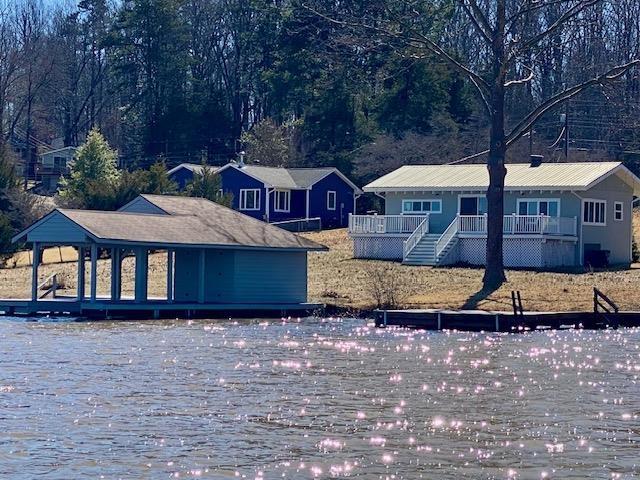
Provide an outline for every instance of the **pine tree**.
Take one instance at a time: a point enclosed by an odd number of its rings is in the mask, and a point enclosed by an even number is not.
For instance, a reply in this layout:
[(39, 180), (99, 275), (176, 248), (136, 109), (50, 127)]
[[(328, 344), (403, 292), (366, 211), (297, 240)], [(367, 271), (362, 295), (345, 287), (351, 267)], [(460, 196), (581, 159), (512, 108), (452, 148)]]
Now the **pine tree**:
[(226, 206), (231, 207), (233, 198), (232, 194), (223, 192), (221, 179), (214, 169), (206, 165), (203, 165), (202, 171), (194, 174), (193, 180), (186, 186), (186, 195), (194, 197), (204, 198)]
[(120, 175), (117, 166), (117, 151), (111, 149), (108, 143), (99, 131), (95, 128), (90, 131), (84, 144), (79, 147), (76, 153), (76, 158), (71, 167), (69, 177), (62, 180), (60, 196), (68, 205), (84, 208), (94, 208), (90, 201), (91, 195), (97, 185), (108, 190), (115, 187)]

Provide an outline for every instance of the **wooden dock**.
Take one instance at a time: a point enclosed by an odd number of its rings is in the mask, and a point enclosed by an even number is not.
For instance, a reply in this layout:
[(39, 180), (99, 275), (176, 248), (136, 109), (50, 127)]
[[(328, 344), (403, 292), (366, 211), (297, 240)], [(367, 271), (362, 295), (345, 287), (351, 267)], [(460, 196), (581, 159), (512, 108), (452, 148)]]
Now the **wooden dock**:
[(503, 332), (519, 332), (549, 329), (565, 329), (569, 328), (600, 329), (640, 326), (640, 312), (621, 312), (617, 305), (597, 288), (593, 289), (593, 312), (524, 312), (521, 294), (516, 291), (512, 292), (513, 312), (472, 310), (375, 310), (375, 323), (378, 328), (392, 326), (430, 330), (449, 330)]
[(145, 302), (139, 303), (132, 299), (124, 299), (117, 301), (98, 297), (94, 302), (87, 298), (83, 301), (78, 301), (76, 297), (58, 296), (50, 299), (40, 299), (36, 301), (25, 299), (6, 299), (0, 300), (0, 315), (37, 317), (51, 315), (77, 317), (96, 319), (145, 319), (168, 318), (225, 318), (284, 317), (292, 315), (304, 315), (322, 311), (324, 305), (316, 303), (287, 303), (261, 304), (218, 303), (172, 302), (162, 299), (149, 299)]
[(640, 312), (597, 313), (593, 312), (526, 312), (522, 315), (509, 312), (431, 310), (376, 310), (375, 315), (375, 323), (377, 327), (385, 327), (392, 326), (430, 330), (449, 330), (503, 332), (520, 332), (547, 329), (579, 328), (592, 329), (599, 329), (640, 326)]

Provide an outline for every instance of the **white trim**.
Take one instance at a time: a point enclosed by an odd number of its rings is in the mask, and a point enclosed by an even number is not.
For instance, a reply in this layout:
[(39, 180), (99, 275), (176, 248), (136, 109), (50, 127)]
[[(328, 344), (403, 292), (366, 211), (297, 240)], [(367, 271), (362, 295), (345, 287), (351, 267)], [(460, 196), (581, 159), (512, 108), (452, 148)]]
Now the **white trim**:
[[(260, 203), (261, 189), (240, 189), (239, 209), (243, 211), (260, 211)], [(254, 206), (251, 208), (247, 208), (247, 192), (254, 192)]]
[[(426, 213), (431, 214), (442, 214), (442, 198), (429, 198), (421, 199), (417, 198), (415, 199), (403, 199), (401, 206), (401, 214), (408, 214), (417, 215)], [(439, 208), (436, 210), (423, 211), (425, 210), (416, 211), (412, 210), (407, 212), (405, 209), (405, 204), (409, 202), (430, 202), (433, 208), (433, 204), (437, 204)]]
[[(538, 206), (537, 207), (537, 211), (534, 215), (540, 215), (539, 206), (540, 202), (554, 202), (554, 201), (558, 203), (558, 213), (553, 217), (561, 217), (561, 198), (531, 198), (526, 197), (522, 198), (518, 198), (516, 202), (516, 210), (515, 214), (520, 215), (520, 204), (526, 202), (537, 202)], [(547, 213), (546, 216), (552, 216)], [(529, 213), (525, 214), (529, 216)]]
[[(614, 211), (613, 209), (614, 217), (614, 221), (616, 221), (620, 222), (624, 221), (624, 202), (618, 201), (614, 201)], [(617, 213), (620, 213), (620, 218), (617, 218)], [(618, 212), (617, 207), (619, 206), (620, 207), (620, 211)]]
[[(329, 190), (327, 191), (326, 202), (326, 206), (327, 210), (335, 211), (337, 207), (337, 192), (333, 190)], [(333, 194), (333, 206), (330, 206), (330, 202), (331, 194)]]
[[(290, 213), (291, 194), (291, 190), (287, 189), (274, 189), (274, 212), (286, 213)], [(284, 194), (284, 200), (285, 206), (279, 205), (279, 194)]]
[(306, 199), (305, 217), (308, 219), (310, 216), (310, 204), (309, 206), (310, 198), (310, 190), (306, 190)]
[[(607, 211), (607, 202), (606, 200), (590, 198), (583, 198), (582, 201), (581, 222), (583, 225), (590, 226), (607, 227), (607, 217), (606, 219)], [(604, 212), (603, 214), (604, 222), (590, 222), (584, 220), (585, 212), (585, 203), (594, 203), (604, 204)], [(594, 217), (595, 219), (595, 212)]]

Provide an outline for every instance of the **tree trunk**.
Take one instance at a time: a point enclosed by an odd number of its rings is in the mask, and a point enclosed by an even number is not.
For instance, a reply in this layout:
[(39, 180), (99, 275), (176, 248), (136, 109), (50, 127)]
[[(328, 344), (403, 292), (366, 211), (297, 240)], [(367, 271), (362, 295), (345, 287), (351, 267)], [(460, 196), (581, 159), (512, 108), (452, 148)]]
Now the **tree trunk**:
[(483, 282), (484, 289), (495, 289), (507, 280), (504, 272), (503, 251), (504, 192), (504, 183), (506, 174), (505, 159), (507, 146), (505, 136), (505, 82), (506, 72), (504, 68), (505, 56), (504, 46), (505, 6), (504, 0), (498, 0), (496, 7), (496, 14), (497, 22), (492, 45), (493, 55), (493, 80), (490, 99), (490, 113), (491, 119), (489, 155), (487, 165), (489, 176), (489, 186), (487, 190), (487, 234), (486, 267)]

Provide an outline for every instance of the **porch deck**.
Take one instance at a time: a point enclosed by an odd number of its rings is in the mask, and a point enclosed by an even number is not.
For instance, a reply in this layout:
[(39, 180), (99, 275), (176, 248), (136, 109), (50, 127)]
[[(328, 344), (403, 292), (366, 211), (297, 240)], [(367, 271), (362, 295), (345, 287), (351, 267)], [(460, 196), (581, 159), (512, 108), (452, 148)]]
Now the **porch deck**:
[[(420, 216), (409, 215), (351, 215), (349, 225), (349, 235), (354, 239), (354, 257), (359, 258), (402, 260), (404, 264), (419, 265), (444, 265), (460, 262), (481, 265), (486, 249), (487, 215), (455, 215), (443, 232), (440, 218), (440, 230), (433, 229), (429, 214)], [(505, 239), (505, 264), (515, 267), (556, 267), (576, 264), (574, 248), (577, 241), (577, 231), (578, 219), (574, 217), (558, 217), (542, 215), (521, 215), (511, 214), (503, 217), (503, 235)]]

